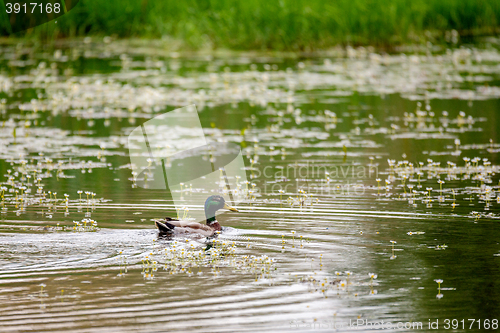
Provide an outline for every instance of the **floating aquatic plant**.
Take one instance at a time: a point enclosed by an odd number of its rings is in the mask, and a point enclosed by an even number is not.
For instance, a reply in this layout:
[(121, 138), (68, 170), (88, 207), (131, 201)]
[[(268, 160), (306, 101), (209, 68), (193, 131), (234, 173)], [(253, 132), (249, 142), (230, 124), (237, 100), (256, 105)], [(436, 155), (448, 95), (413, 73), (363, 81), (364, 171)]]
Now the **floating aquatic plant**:
[(219, 276), (221, 274), (221, 268), (227, 267), (241, 271), (246, 272), (254, 277), (255, 281), (262, 279), (272, 279), (275, 269), (275, 260), (266, 255), (259, 256), (251, 255), (237, 255), (237, 244), (233, 241), (222, 239), (213, 239), (209, 246), (205, 249), (201, 249), (186, 238), (185, 242), (173, 241), (170, 246), (165, 249), (163, 256), (152, 252), (142, 260), (142, 265), (143, 269), (141, 273), (145, 279), (153, 279), (158, 267), (161, 267), (170, 274), (180, 274), (184, 273), (192, 276), (197, 269), (200, 276), (207, 267), (214, 276)]

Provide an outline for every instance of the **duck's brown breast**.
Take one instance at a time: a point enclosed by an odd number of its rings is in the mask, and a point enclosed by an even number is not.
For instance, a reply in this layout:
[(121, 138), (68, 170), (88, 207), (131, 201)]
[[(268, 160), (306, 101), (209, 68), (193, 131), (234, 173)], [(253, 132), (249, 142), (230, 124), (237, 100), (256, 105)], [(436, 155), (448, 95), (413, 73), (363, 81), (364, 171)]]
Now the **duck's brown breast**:
[(220, 224), (218, 223), (220, 222), (215, 222), (211, 224), (210, 223), (210, 227), (215, 230), (217, 231), (221, 231), (222, 229)]

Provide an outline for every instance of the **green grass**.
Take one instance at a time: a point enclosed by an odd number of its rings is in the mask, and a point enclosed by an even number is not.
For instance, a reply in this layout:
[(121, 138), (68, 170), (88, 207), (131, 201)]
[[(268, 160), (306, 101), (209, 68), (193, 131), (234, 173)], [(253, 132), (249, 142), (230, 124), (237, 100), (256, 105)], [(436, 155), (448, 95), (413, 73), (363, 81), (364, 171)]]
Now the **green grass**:
[[(35, 28), (15, 36), (43, 36), (47, 38), (89, 35), (116, 35), (120, 37), (148, 37), (155, 38), (167, 36), (181, 41), (189, 48), (220, 47), (236, 49), (263, 49), (296, 50), (326, 48), (339, 44), (355, 44), (391, 45), (411, 41), (408, 36), (422, 36), (426, 30), (439, 34), (455, 28), (462, 36), (480, 33), (497, 34), (500, 26), (500, 0), (185, 0), (181, 1), (163, 0), (81, 0), (77, 7), (58, 20)], [(6, 20), (0, 16), (0, 34), (6, 34)]]

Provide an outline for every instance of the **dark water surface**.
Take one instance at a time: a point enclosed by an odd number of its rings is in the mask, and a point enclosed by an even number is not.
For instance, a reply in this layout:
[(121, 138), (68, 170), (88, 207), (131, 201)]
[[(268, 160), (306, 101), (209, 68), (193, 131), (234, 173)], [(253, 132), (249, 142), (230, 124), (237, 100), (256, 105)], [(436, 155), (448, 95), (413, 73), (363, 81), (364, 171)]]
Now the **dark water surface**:
[[(374, 53), (367, 49), (351, 49), (305, 58), (256, 54), (180, 54), (168, 51), (167, 44), (85, 40), (48, 47), (4, 43), (0, 49), (0, 179), (3, 193), (0, 232), (0, 332), (164, 332), (171, 331), (222, 332), (369, 331), (380, 327), (398, 331), (430, 331), (429, 322), (440, 331), (498, 330), (500, 290), (499, 158), (500, 62), (499, 41), (495, 39), (451, 49), (437, 47), (390, 55)], [(158, 239), (152, 219), (177, 214), (168, 192), (137, 187), (131, 174), (127, 136), (133, 129), (158, 114), (195, 103), (207, 140), (241, 144), (250, 183), (239, 213), (228, 212), (217, 217), (222, 225), (231, 227), (210, 250), (205, 239)]]

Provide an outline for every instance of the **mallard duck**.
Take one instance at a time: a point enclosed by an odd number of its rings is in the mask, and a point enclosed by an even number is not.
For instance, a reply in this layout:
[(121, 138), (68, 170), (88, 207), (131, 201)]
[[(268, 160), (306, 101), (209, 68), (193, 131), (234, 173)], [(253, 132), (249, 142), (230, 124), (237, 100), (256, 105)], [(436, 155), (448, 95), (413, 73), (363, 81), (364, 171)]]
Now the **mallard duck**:
[(205, 203), (204, 208), (206, 219), (206, 225), (200, 223), (187, 221), (178, 220), (168, 217), (162, 220), (155, 220), (155, 224), (159, 231), (159, 236), (170, 236), (176, 234), (191, 234), (209, 237), (214, 235), (216, 231), (222, 231), (222, 228), (215, 216), (217, 211), (221, 209), (227, 209), (231, 211), (238, 212), (237, 208), (230, 207), (222, 196), (218, 195), (213, 195), (208, 197)]

